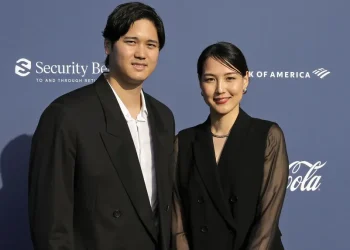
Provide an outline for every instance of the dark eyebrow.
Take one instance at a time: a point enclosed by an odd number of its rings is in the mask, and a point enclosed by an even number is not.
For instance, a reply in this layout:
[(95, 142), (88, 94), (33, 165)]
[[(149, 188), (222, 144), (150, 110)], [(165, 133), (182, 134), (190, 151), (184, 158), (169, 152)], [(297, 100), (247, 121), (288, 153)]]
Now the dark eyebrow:
[(206, 73), (202, 75), (205, 76), (211, 76), (215, 77), (215, 75), (210, 73)]
[(129, 39), (138, 40), (138, 38), (136, 37), (124, 37), (124, 39)]
[[(129, 39), (136, 40), (140, 40), (136, 37), (124, 37), (124, 39)], [(150, 39), (147, 41), (153, 43), (158, 44), (158, 41)]]
[(148, 42), (152, 42), (153, 43), (158, 44), (158, 41), (154, 40), (150, 40), (152, 39), (148, 40)]
[[(202, 76), (211, 76), (215, 77), (215, 75), (211, 73), (206, 73)], [(233, 74), (239, 74), (236, 72), (231, 72), (224, 74), (225, 76)]]

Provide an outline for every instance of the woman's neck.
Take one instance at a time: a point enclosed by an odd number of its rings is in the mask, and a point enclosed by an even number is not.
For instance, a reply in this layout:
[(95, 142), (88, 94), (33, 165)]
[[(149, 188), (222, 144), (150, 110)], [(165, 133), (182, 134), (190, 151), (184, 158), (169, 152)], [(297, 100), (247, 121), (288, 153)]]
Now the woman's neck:
[(228, 113), (224, 115), (219, 114), (214, 111), (211, 110), (210, 118), (211, 122), (211, 131), (213, 134), (221, 136), (229, 134), (231, 129), (237, 118), (239, 113), (239, 106), (238, 106)]

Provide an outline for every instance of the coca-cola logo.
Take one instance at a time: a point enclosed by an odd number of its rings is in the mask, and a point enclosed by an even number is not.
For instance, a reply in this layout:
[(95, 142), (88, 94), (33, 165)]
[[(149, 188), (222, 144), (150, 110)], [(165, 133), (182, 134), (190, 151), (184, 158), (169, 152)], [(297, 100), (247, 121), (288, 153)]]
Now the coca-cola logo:
[(288, 178), (288, 184), (287, 189), (293, 192), (297, 190), (304, 191), (316, 191), (320, 190), (321, 181), (322, 177), (317, 171), (325, 166), (327, 162), (322, 163), (321, 161), (318, 161), (312, 164), (312, 163), (305, 161), (294, 161), (289, 166), (290, 174)]

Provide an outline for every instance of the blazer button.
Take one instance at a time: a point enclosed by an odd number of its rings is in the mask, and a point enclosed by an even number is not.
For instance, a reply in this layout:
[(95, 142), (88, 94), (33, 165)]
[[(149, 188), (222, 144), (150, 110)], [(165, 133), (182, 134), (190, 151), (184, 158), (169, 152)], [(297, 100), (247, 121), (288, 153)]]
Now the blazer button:
[(121, 217), (122, 214), (120, 210), (115, 210), (113, 213), (113, 217), (117, 218)]
[(236, 196), (231, 196), (229, 200), (231, 202), (229, 203), (233, 203), (232, 204), (237, 202), (238, 201), (238, 197)]
[(201, 228), (201, 232), (206, 233), (208, 232), (208, 227), (206, 226), (202, 226)]
[(201, 197), (199, 198), (198, 198), (197, 202), (200, 204), (204, 203), (204, 201), (202, 197)]
[(170, 206), (168, 204), (165, 209), (166, 212), (168, 212), (170, 208)]

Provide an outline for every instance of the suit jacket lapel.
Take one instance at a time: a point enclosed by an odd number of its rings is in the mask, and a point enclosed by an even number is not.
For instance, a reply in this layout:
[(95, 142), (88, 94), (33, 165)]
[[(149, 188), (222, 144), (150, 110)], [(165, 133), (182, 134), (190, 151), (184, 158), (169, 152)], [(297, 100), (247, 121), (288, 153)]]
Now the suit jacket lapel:
[[(243, 152), (245, 148), (245, 144), (250, 126), (251, 118), (240, 108), (239, 114), (232, 128), (222, 151), (218, 165), (216, 163), (215, 158), (215, 154), (212, 137), (210, 131), (210, 118), (204, 123), (198, 127), (194, 144), (194, 149), (195, 161), (201, 176), (210, 196), (221, 215), (234, 230), (237, 226), (230, 210), (228, 198), (225, 195), (224, 191), (235, 185), (235, 180), (229, 180), (234, 174), (236, 177), (240, 169)], [(219, 172), (223, 178), (220, 178)]]
[(234, 190), (237, 183), (233, 178), (237, 176), (243, 176), (238, 173), (243, 172), (242, 159), (243, 157), (248, 134), (250, 127), (251, 117), (247, 114), (240, 108), (238, 116), (234, 124), (231, 129), (229, 136), (222, 151), (218, 167), (221, 172), (220, 174), (221, 180), (226, 190), (223, 192), (227, 195), (227, 191), (232, 191), (232, 186)]
[(218, 173), (217, 165), (215, 159), (215, 153), (212, 138), (210, 131), (210, 122), (209, 117), (206, 122), (198, 127), (194, 144), (194, 156), (197, 168), (211, 198), (214, 204), (225, 221), (230, 225), (232, 229), (236, 229), (236, 225), (231, 214), (227, 203), (224, 197)]
[(170, 218), (170, 216), (166, 217), (167, 212), (170, 215), (171, 190), (172, 186), (169, 165), (169, 157), (173, 150), (173, 144), (170, 138), (171, 133), (174, 133), (174, 131), (168, 131), (164, 124), (159, 111), (157, 107), (149, 96), (145, 93), (146, 104), (149, 111), (148, 119), (152, 138), (153, 154), (154, 165), (156, 174), (157, 192), (159, 214), (160, 224), (161, 224), (160, 228), (163, 236), (169, 233), (167, 229), (169, 228), (170, 224), (170, 219), (167, 224), (165, 221), (166, 218)]
[(128, 126), (113, 92), (102, 74), (95, 83), (96, 90), (101, 102), (104, 111), (106, 122), (106, 131), (100, 133), (107, 151), (125, 189), (134, 207), (141, 219), (143, 223), (153, 237), (156, 242), (157, 240), (156, 232), (152, 216), (152, 212), (147, 192), (142, 173), (138, 159), (137, 154)]
[(171, 141), (167, 142), (168, 137), (168, 133), (167, 128), (165, 128), (159, 113), (156, 107), (152, 103), (146, 95), (146, 103), (148, 103), (148, 107), (149, 113), (148, 119), (152, 138), (153, 154), (154, 165), (156, 174), (157, 183), (157, 187), (158, 201), (163, 201), (164, 195), (169, 193), (170, 195), (171, 191), (167, 189), (169, 188), (169, 180), (170, 174), (168, 166), (169, 155), (172, 151), (172, 145)]

